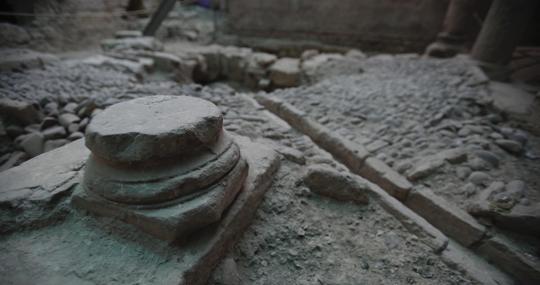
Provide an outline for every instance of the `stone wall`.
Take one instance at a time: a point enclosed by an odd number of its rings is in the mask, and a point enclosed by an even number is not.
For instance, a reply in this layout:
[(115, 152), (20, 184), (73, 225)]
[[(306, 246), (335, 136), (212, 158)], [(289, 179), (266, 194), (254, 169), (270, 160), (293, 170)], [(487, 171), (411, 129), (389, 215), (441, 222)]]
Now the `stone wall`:
[(436, 34), (440, 31), (449, 0), (316, 0), (228, 0), (226, 6), (226, 18), (225, 33), (248, 37), (317, 41), (325, 44), (354, 46), (366, 50), (371, 50), (401, 52), (420, 51), (435, 38)]

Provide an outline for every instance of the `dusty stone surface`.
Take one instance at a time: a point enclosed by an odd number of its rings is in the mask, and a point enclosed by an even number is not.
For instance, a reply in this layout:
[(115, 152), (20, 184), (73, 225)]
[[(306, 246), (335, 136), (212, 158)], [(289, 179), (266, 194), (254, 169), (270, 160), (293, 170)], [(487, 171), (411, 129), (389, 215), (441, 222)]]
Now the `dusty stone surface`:
[(74, 186), (79, 182), (78, 174), (90, 152), (84, 146), (84, 140), (79, 140), (71, 143), (62, 148), (52, 151), (20, 165), (0, 173), (0, 227), (3, 233), (18, 230), (25, 228), (37, 227), (48, 222), (53, 222), (64, 217), (69, 210), (63, 201), (70, 196)]
[(123, 162), (133, 162), (175, 157), (212, 146), (217, 140), (221, 131), (223, 123), (220, 110), (214, 105), (206, 101), (186, 96), (167, 96), (163, 95), (137, 99), (112, 106), (96, 116), (88, 127), (86, 133), (86, 145), (96, 156), (109, 160)]

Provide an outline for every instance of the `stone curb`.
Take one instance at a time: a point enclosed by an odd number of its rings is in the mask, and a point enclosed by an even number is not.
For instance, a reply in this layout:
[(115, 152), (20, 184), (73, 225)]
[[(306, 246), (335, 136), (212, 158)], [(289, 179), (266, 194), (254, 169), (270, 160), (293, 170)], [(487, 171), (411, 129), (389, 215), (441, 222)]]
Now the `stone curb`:
[[(428, 243), (436, 252), (444, 250), (448, 243), (448, 238), (441, 233), (447, 240), (442, 250), (436, 246), (443, 240), (436, 232), (440, 230), (464, 246), (470, 248), (479, 248), (475, 252), (491, 261), (500, 268), (521, 280), (524, 277), (516, 276), (515, 268), (522, 265), (527, 265), (527, 272), (534, 278), (538, 276), (540, 268), (533, 266), (531, 262), (525, 262), (526, 259), (524, 255), (507, 246), (502, 246), (510, 257), (506, 257), (501, 254), (500, 246), (485, 246), (493, 239), (486, 239), (486, 228), (478, 223), (473, 217), (428, 189), (424, 190), (413, 190), (413, 185), (403, 176), (395, 171), (385, 163), (374, 157), (370, 157), (370, 154), (365, 147), (341, 137), (325, 127), (309, 119), (304, 112), (279, 99), (256, 93), (255, 100), (262, 105), (295, 128), (309, 137), (319, 146), (330, 153), (340, 162), (347, 166), (351, 172), (356, 173), (374, 183), (386, 191), (385, 196), (378, 192), (374, 193), (384, 208), (404, 224), (411, 232), (416, 233), (420, 230), (425, 234), (432, 237), (432, 241)], [(414, 221), (415, 226), (411, 227), (408, 221)]]
[(437, 195), (430, 189), (425, 188), (420, 189), (415, 189), (410, 192), (408, 198), (405, 202), (405, 205), (415, 212), (424, 217), (432, 224), (453, 239), (457, 241), (462, 245), (469, 248), (482, 240), (486, 233), (486, 228), (480, 224), (471, 216), (466, 212), (450, 203), (445, 199)]
[(266, 108), (309, 137), (322, 148), (329, 152), (334, 158), (348, 167), (352, 172), (360, 175), (377, 184), (393, 196), (401, 200), (405, 200), (412, 186), (408, 180), (381, 161), (373, 157), (370, 157), (370, 153), (364, 147), (338, 135), (322, 125), (307, 118), (307, 115), (293, 106), (279, 99), (257, 94), (254, 99)]
[(432, 225), (422, 217), (405, 206), (405, 205), (382, 189), (376, 184), (368, 182), (363, 178), (356, 177), (370, 186), (367, 188), (370, 192), (374, 200), (378, 201), (381, 206), (389, 213), (398, 219), (402, 224), (406, 228), (412, 233), (423, 239), (430, 248), (436, 253), (440, 253), (446, 249), (449, 241), (448, 237)]

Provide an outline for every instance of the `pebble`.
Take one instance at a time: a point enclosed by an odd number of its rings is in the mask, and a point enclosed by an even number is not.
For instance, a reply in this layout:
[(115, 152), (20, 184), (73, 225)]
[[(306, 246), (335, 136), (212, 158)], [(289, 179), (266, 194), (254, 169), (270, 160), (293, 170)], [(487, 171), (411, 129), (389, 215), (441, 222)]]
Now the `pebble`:
[(10, 125), (6, 127), (5, 130), (8, 135), (9, 136), (13, 138), (17, 137), (25, 133), (24, 129), (19, 126), (15, 125)]
[(69, 133), (73, 133), (79, 131), (80, 127), (79, 129), (79, 124), (75, 123), (71, 123), (73, 124), (69, 124), (69, 126), (67, 128)]
[(67, 134), (65, 128), (61, 126), (55, 126), (44, 130), (43, 131), (42, 133), (44, 137), (44, 139), (48, 140), (55, 139), (64, 138)]
[(63, 109), (63, 111), (67, 113), (71, 113), (74, 114), (78, 106), (77, 103), (71, 102), (67, 104), (66, 104)]
[(26, 126), (24, 129), (25, 131), (29, 133), (34, 132), (39, 132), (40, 130), (40, 125), (38, 124), (33, 124)]
[(489, 137), (495, 140), (502, 139), (504, 138), (504, 136), (497, 132), (492, 132)]
[(515, 132), (509, 135), (508, 138), (512, 140), (516, 141), (524, 145), (527, 143), (528, 139), (528, 137), (526, 133), (522, 131), (515, 131)]
[(470, 182), (476, 185), (479, 185), (486, 186), (490, 183), (492, 178), (486, 173), (484, 172), (476, 171), (471, 173), (468, 179)]
[(89, 119), (88, 118), (84, 118), (84, 120), (83, 118), (79, 124), (79, 130), (82, 131), (85, 129), (89, 122)]
[(468, 198), (473, 196), (477, 193), (478, 189), (473, 183), (468, 183), (464, 185), (462, 189), (464, 194), (468, 197)]
[(69, 135), (67, 139), (71, 141), (72, 141), (83, 138), (84, 136), (84, 134), (80, 132), (74, 132)]
[(58, 120), (56, 118), (52, 117), (47, 117), (41, 122), (40, 129), (43, 130), (44, 130), (50, 127), (54, 126), (58, 124)]
[(492, 152), (483, 150), (476, 150), (474, 153), (476, 156), (489, 163), (494, 167), (498, 169), (499, 165), (500, 160), (498, 156)]
[(34, 132), (25, 136), (22, 140), (20, 144), (20, 145), (24, 150), (26, 153), (32, 157), (36, 156), (42, 153), (43, 153), (44, 145), (44, 135), (38, 132)]
[(459, 166), (455, 168), (456, 174), (456, 176), (462, 180), (465, 180), (471, 174), (472, 170), (468, 167), (463, 166)]
[(474, 157), (468, 161), (468, 164), (470, 168), (476, 171), (481, 170), (489, 170), (492, 168), (490, 163), (489, 163), (482, 159), (478, 157)]
[(59, 113), (59, 108), (58, 103), (54, 102), (49, 102), (51, 103), (47, 103), (44, 107), (44, 112), (49, 116), (57, 116)]
[(80, 121), (80, 118), (77, 116), (73, 114), (69, 113), (65, 113), (59, 116), (59, 123), (63, 126), (67, 128), (70, 124), (75, 123)]
[(522, 150), (522, 145), (518, 142), (513, 140), (503, 139), (499, 139), (501, 140), (496, 140), (495, 143), (502, 148), (507, 151), (514, 154), (520, 153)]

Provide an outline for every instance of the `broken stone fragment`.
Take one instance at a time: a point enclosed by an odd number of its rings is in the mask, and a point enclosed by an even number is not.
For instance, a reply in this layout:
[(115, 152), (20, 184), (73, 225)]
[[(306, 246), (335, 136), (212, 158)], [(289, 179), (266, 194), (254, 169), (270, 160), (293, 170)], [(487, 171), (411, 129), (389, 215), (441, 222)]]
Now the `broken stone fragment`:
[(208, 101), (186, 96), (169, 96), (157, 95), (133, 100), (113, 105), (96, 116), (88, 126), (86, 134), (86, 145), (92, 152), (87, 161), (82, 186), (77, 192), (73, 200), (76, 205), (97, 214), (113, 217), (134, 225), (142, 230), (159, 238), (169, 241), (186, 238), (189, 233), (219, 221), (222, 214), (233, 201), (243, 185), (248, 170), (248, 166), (237, 144), (222, 128), (223, 119), (219, 108)]
[(320, 164), (318, 165), (313, 165), (309, 167), (303, 180), (312, 192), (341, 201), (349, 201), (360, 204), (366, 204), (370, 201), (367, 194), (367, 190), (368, 185), (363, 185), (349, 174), (340, 173), (330, 166)]

